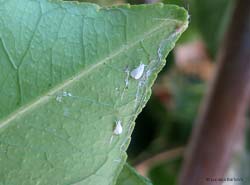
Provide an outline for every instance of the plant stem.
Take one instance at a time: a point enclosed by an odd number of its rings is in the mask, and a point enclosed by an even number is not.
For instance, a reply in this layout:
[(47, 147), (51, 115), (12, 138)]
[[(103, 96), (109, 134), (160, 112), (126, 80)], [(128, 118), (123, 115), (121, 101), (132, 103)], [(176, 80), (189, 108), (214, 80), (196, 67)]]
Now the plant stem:
[(155, 155), (143, 161), (135, 166), (135, 167), (139, 174), (144, 175), (142, 176), (147, 176), (149, 170), (153, 167), (157, 165), (172, 159), (176, 158), (181, 157), (184, 151), (184, 147), (177, 147), (179, 148), (170, 149)]
[(203, 185), (212, 183), (218, 185), (223, 182), (208, 182), (205, 178), (223, 178), (228, 167), (233, 153), (233, 147), (236, 135), (239, 131), (243, 134), (247, 106), (250, 95), (250, 0), (238, 0), (236, 3), (235, 9), (229, 29), (219, 55), (218, 61), (219, 63), (216, 75), (208, 95), (205, 100), (203, 109), (198, 117), (196, 125), (193, 132), (188, 150), (186, 155), (185, 160), (180, 178), (180, 185)]

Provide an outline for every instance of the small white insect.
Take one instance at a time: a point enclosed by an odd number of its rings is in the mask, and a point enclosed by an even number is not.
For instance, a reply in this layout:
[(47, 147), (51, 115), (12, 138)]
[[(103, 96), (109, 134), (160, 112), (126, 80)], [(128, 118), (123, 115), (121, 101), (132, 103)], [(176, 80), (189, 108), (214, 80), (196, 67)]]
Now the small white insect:
[(66, 97), (68, 94), (68, 93), (64, 91), (62, 95), (62, 96)]
[(119, 135), (122, 134), (123, 130), (122, 125), (120, 120), (119, 120), (115, 122), (117, 123), (116, 124), (115, 128), (113, 132), (115, 135)]
[(56, 96), (56, 101), (61, 102), (62, 102), (62, 96)]
[(114, 135), (118, 135), (117, 136), (121, 134), (122, 134), (123, 130), (122, 123), (119, 119), (117, 122), (116, 120), (116, 124), (115, 127), (113, 131), (113, 133), (110, 139), (110, 142), (109, 143), (111, 144), (113, 140)]
[(145, 64), (140, 64), (138, 67), (131, 71), (130, 76), (135, 79), (137, 80), (141, 78), (143, 74), (145, 66)]
[(67, 96), (70, 97), (72, 96), (72, 94), (68, 92), (63, 92), (62, 96), (67, 97)]

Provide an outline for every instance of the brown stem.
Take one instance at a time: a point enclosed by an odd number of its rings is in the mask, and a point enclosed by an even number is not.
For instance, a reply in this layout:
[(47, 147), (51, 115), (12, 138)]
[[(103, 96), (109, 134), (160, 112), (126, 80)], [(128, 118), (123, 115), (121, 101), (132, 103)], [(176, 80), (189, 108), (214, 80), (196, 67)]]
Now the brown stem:
[(162, 163), (168, 160), (182, 156), (182, 155), (184, 151), (184, 147), (181, 147), (177, 148), (165, 151), (151, 157), (150, 158), (143, 161), (135, 166), (135, 167), (139, 174), (144, 175), (142, 176), (147, 176), (148, 172), (152, 167)]
[[(234, 143), (235, 135), (240, 131), (236, 129), (243, 129), (244, 120), (248, 99), (250, 96), (250, 0), (236, 0), (236, 6), (228, 32), (223, 46), (220, 52), (218, 69), (214, 81), (206, 99), (203, 109), (198, 117), (196, 125), (192, 135), (180, 178), (180, 185), (199, 185), (212, 184), (205, 179), (207, 178), (220, 178), (224, 177), (226, 171), (230, 161), (233, 151), (232, 147)], [(222, 182), (211, 182), (214, 184), (218, 185)]]

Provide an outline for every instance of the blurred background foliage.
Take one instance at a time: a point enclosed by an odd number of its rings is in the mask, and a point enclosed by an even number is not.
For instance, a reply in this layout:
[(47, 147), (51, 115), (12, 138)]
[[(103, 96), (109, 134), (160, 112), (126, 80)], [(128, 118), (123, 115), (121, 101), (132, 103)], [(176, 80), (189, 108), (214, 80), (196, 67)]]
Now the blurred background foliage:
[[(174, 4), (183, 7), (189, 11), (190, 17), (190, 22), (189, 27), (179, 40), (174, 50), (168, 56), (166, 60), (166, 65), (160, 74), (153, 88), (151, 99), (136, 120), (136, 125), (128, 151), (128, 160), (141, 174), (149, 177), (155, 185), (174, 185), (176, 184), (182, 161), (183, 151), (188, 142), (192, 127), (201, 105), (202, 98), (206, 92), (207, 86), (213, 76), (213, 72), (217, 64), (215, 61), (231, 16), (235, 1), (233, 0), (134, 0), (79, 0), (82, 1), (96, 3), (102, 6), (109, 6), (126, 3), (135, 4), (161, 2), (167, 4)], [(249, 121), (246, 129), (247, 137), (243, 141), (239, 139), (239, 144), (236, 148), (237, 152), (227, 173), (233, 177), (244, 177), (243, 185), (249, 184), (250, 180), (250, 157), (249, 153), (250, 147), (250, 140)], [(153, 159), (157, 154), (162, 155), (157, 160)]]

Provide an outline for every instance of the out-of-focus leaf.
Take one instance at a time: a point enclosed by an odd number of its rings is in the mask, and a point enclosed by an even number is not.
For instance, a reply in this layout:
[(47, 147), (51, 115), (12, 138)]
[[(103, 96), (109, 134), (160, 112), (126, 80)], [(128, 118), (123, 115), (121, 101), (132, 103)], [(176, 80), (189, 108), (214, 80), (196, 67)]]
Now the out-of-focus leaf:
[(119, 176), (117, 181), (116, 185), (152, 185), (152, 184), (149, 180), (144, 177), (143, 177), (136, 172), (130, 165), (126, 164), (125, 164), (122, 171)]
[(187, 9), (189, 7), (189, 3), (193, 0), (189, 1), (191, 0), (186, 1), (188, 0), (162, 0), (163, 3), (168, 4), (174, 4), (182, 7)]
[(149, 173), (149, 176), (152, 181), (153, 184), (158, 185), (177, 185), (177, 182), (180, 169), (182, 159), (176, 159), (165, 162), (164, 162), (161, 164), (152, 168)]
[(182, 36), (178, 42), (184, 42), (202, 37), (205, 42), (208, 49), (209, 53), (212, 57), (215, 57), (219, 48), (219, 46), (222, 40), (229, 21), (234, 4), (235, 0), (176, 0), (163, 0), (161, 1), (167, 4), (175, 4), (187, 8), (189, 12), (190, 16), (190, 22), (189, 29)]
[(169, 84), (169, 87), (174, 100), (174, 104), (173, 108), (175, 116), (180, 120), (183, 120), (183, 122), (192, 122), (197, 114), (201, 99), (204, 93), (206, 88), (205, 83), (201, 81), (191, 77), (189, 77), (186, 75), (181, 75), (177, 73), (172, 73), (172, 75), (170, 75), (170, 79), (168, 80)]
[(197, 27), (201, 33), (203, 38), (205, 41), (208, 48), (210, 54), (214, 57), (217, 53), (220, 43), (222, 40), (230, 18), (234, 3), (234, 0), (193, 0), (192, 6), (191, 22), (194, 21)]

